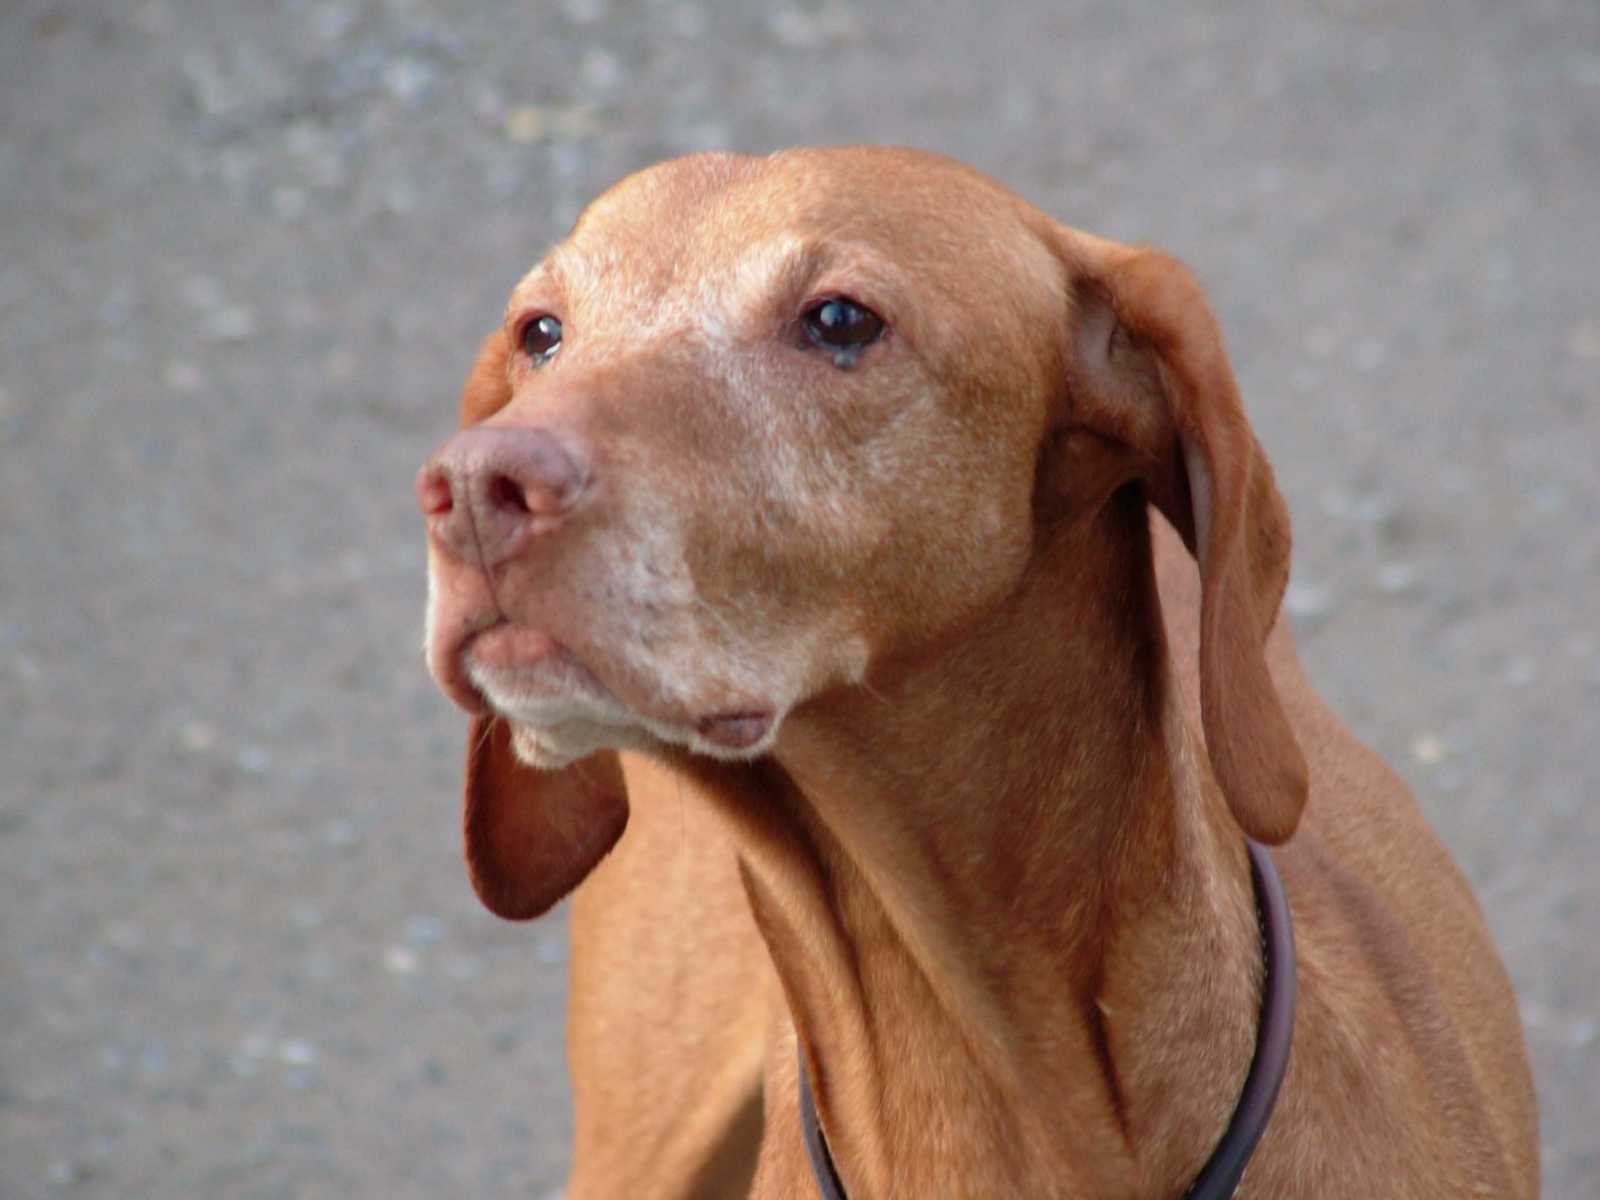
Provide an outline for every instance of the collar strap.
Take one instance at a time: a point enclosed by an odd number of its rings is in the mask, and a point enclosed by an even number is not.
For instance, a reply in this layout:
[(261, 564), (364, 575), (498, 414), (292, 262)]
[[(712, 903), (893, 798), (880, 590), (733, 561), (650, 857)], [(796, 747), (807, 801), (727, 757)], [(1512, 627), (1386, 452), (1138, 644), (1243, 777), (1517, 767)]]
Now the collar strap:
[(799, 1095), (802, 1132), (806, 1151), (818, 1190), (823, 1200), (848, 1200), (822, 1132), (811, 1089), (802, 1048), (799, 1059)]
[[(1295, 958), (1290, 910), (1278, 873), (1266, 847), (1247, 838), (1265, 969), (1256, 1049), (1236, 1109), (1212, 1155), (1183, 1196), (1183, 1200), (1228, 1200), (1233, 1194), (1270, 1119), (1287, 1066), (1293, 1032), (1295, 1001)], [(802, 1050), (799, 1065), (799, 1094), (802, 1134), (813, 1174), (822, 1200), (848, 1200), (822, 1133)]]

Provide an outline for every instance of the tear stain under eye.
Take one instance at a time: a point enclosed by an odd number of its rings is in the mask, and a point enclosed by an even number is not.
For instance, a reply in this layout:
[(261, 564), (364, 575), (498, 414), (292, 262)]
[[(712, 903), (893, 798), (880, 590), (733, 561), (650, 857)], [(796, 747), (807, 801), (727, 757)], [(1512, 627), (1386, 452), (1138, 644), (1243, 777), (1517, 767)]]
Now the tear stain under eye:
[(865, 351), (866, 346), (833, 349), (830, 354), (835, 367), (844, 370), (849, 370), (857, 364)]

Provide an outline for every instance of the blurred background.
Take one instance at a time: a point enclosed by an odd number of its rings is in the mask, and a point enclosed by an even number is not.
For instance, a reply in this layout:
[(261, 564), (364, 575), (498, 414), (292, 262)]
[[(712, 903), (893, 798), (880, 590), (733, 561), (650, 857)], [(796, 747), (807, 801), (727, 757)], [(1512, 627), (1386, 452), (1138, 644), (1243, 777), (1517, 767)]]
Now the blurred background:
[(545, 1197), (561, 1186), (570, 1124), (561, 1046), (565, 937), (560, 918), (513, 928), (478, 909), (459, 861), (457, 790), (464, 719), (436, 694), (419, 661), (424, 554), (411, 477), (452, 423), (456, 387), (512, 285), (597, 191), (638, 166), (689, 150), (853, 141), (909, 143), (966, 158), (1073, 225), (1171, 248), (1192, 263), (1214, 296), (1252, 415), (1292, 506), (1298, 545), (1288, 604), (1312, 675), (1345, 718), (1397, 766), (1474, 882), (1517, 985), (1542, 1097), (1547, 1195), (1600, 1196), (1600, 723), (1600, 9), (1590, 0), (1131, 0), (872, 5), (845, 0), (580, 0), (522, 5), (431, 0), (132, 0), (123, 4), (10, 0), (0, 7), (0, 1197)]

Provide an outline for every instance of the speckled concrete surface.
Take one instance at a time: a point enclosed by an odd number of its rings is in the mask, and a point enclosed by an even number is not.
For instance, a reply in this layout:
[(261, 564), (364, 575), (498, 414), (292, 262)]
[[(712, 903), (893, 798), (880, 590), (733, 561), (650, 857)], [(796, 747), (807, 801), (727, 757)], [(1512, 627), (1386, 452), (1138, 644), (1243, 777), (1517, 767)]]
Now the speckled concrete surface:
[(689, 149), (857, 140), (909, 142), (972, 160), (1075, 225), (1165, 244), (1193, 262), (1217, 300), (1258, 430), (1274, 456), (1298, 526), (1291, 606), (1313, 674), (1349, 721), (1398, 765), (1475, 881), (1519, 988), (1543, 1098), (1547, 1195), (1600, 1195), (1600, 762), (1600, 10), (1586, 0), (945, 4), (602, 0), (522, 5), (428, 0), (15, 2), (0, 9), (0, 1142), (0, 1197), (537, 1197), (560, 1186), (569, 1121), (559, 1039), (565, 948), (560, 922), (504, 927), (476, 908), (459, 863), (454, 792), (462, 721), (431, 689), (418, 661), (423, 553), (409, 485), (418, 461), (449, 427), (456, 383), (512, 283), (594, 192), (634, 166)]

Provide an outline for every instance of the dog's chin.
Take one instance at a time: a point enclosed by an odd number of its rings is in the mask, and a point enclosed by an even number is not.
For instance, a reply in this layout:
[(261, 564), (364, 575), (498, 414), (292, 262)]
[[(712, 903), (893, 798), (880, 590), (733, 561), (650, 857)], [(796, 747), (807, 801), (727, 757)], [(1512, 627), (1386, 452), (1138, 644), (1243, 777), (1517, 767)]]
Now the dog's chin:
[(519, 760), (540, 770), (557, 770), (602, 750), (648, 750), (670, 746), (726, 761), (749, 761), (768, 753), (776, 743), (779, 727), (790, 706), (719, 697), (717, 702), (676, 706), (663, 712), (644, 713), (625, 703), (587, 667), (552, 642), (524, 661), (503, 653), (505, 646), (490, 642), (491, 654), (480, 653), (486, 637), (470, 647), (463, 656), (466, 683), (488, 711), (506, 720), (513, 730), (513, 748)]
[(646, 749), (653, 740), (641, 728), (575, 720), (551, 726), (537, 726), (520, 723), (513, 719), (511, 725), (513, 750), (519, 760), (533, 768), (549, 771), (558, 770), (602, 750)]
[[(776, 742), (780, 718), (743, 716), (692, 725), (641, 720), (636, 723), (573, 719), (554, 724), (530, 724), (507, 715), (512, 731), (512, 746), (519, 760), (539, 770), (558, 770), (602, 750), (661, 750), (670, 746), (725, 761), (752, 761), (770, 752)], [(723, 725), (736, 724), (739, 728), (732, 735)]]

